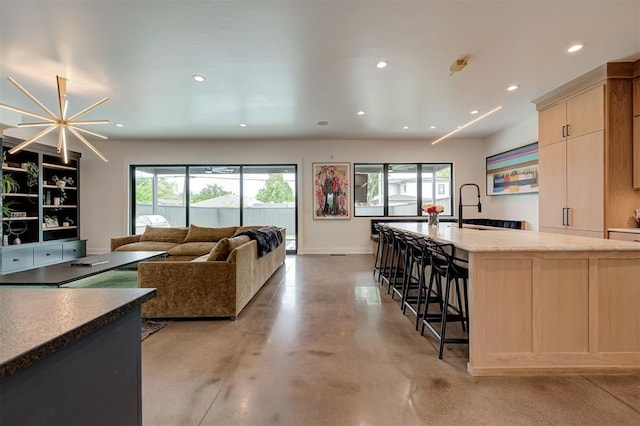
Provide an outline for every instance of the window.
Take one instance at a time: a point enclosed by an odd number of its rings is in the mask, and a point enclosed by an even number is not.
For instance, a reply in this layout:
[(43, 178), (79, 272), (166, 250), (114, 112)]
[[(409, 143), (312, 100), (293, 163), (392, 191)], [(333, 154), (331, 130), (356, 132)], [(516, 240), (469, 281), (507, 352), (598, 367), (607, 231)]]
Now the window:
[(394, 217), (405, 216), (419, 216), (424, 215), (420, 208), (423, 203), (434, 203), (443, 205), (445, 209), (443, 214), (449, 216), (453, 215), (453, 199), (451, 195), (452, 181), (452, 163), (388, 163), (384, 164), (354, 164), (354, 216), (390, 216)]
[(240, 166), (198, 166), (189, 168), (190, 193), (189, 214), (189, 223), (200, 226), (213, 227), (222, 227), (240, 224)]
[(354, 166), (354, 208), (355, 216), (384, 216), (384, 165), (380, 164), (360, 164)]
[(242, 225), (271, 225), (285, 227), (287, 231), (287, 251), (292, 254), (296, 252), (297, 202), (296, 194), (297, 176), (297, 165), (194, 165), (192, 166), (131, 166), (132, 201), (131, 206), (131, 232), (137, 234), (144, 232), (146, 226), (167, 227), (182, 227), (191, 224), (210, 227), (218, 227)]

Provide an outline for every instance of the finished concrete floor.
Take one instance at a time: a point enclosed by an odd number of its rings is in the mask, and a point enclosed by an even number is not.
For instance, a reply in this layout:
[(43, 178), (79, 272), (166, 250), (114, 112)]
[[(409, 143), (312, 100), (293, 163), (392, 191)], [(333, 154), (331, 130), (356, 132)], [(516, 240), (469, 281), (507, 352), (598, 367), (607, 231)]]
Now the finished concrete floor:
[(471, 377), (466, 370), (468, 346), (450, 344), (442, 361), (438, 359), (435, 338), (415, 332), (413, 317), (402, 315), (397, 298), (393, 300), (373, 279), (371, 255), (345, 256), (290, 256), (236, 320), (174, 321), (142, 343), (142, 388), (143, 424), (152, 425), (485, 425), (640, 425), (640, 375), (591, 375), (528, 377)]

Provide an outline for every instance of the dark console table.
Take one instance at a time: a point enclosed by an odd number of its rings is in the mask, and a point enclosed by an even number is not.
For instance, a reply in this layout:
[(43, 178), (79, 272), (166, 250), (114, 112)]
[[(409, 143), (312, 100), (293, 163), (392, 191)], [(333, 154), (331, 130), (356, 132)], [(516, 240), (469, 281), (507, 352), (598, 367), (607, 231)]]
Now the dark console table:
[(44, 286), (59, 287), (71, 282), (107, 271), (158, 257), (166, 255), (165, 251), (137, 251), (133, 252), (113, 252), (80, 258), (70, 261), (4, 275), (0, 275), (0, 286)]

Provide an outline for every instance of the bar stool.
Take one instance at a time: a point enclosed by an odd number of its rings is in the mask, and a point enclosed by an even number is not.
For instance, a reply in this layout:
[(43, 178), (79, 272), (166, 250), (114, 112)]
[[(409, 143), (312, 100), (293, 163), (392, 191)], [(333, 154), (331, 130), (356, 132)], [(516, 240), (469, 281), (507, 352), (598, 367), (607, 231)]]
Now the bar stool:
[[(407, 309), (415, 315), (415, 330), (418, 331), (420, 323), (424, 316), (422, 304), (427, 302), (440, 303), (441, 297), (441, 291), (439, 285), (434, 285), (434, 281), (436, 276), (433, 272), (429, 274), (429, 281), (427, 284), (427, 270), (431, 271), (431, 264), (429, 252), (427, 248), (427, 242), (431, 239), (419, 237), (413, 240), (410, 244), (410, 254), (418, 274), (417, 281), (414, 286), (411, 282), (405, 288), (403, 299), (403, 314), (406, 314)], [(440, 315), (430, 314), (433, 317)]]
[(408, 270), (408, 263), (409, 259), (408, 252), (408, 243), (412, 238), (407, 233), (392, 229), (393, 239), (393, 246), (395, 254), (393, 271), (392, 272), (392, 278), (389, 282), (387, 293), (390, 294), (393, 300), (396, 293), (402, 298), (403, 288), (407, 279), (407, 274), (410, 274), (410, 270)]
[(376, 276), (376, 272), (378, 272), (378, 277), (380, 274), (381, 263), (382, 257), (382, 251), (383, 243), (382, 241), (383, 237), (380, 230), (380, 224), (374, 223), (373, 227), (378, 236), (376, 253), (375, 255), (373, 273), (374, 279)]
[(391, 280), (391, 274), (392, 274), (395, 257), (394, 244), (394, 237), (391, 228), (385, 225), (379, 225), (380, 235), (380, 244), (382, 247), (380, 265), (378, 276), (378, 280), (381, 286), (384, 286), (385, 281), (388, 285)]
[[(440, 342), (439, 351), (439, 359), (443, 359), (444, 344), (451, 343), (469, 343), (469, 338), (446, 338), (447, 324), (451, 322), (460, 322), (463, 332), (467, 332), (469, 319), (468, 312), (468, 267), (463, 266), (466, 261), (455, 257), (455, 247), (451, 244), (442, 244), (432, 240), (427, 242), (427, 249), (429, 253), (432, 271), (435, 277), (428, 287), (427, 294), (431, 294), (433, 282), (442, 289), (442, 279), (444, 279), (444, 293), (439, 304), (441, 309), (440, 318), (436, 319), (432, 315), (427, 315), (430, 303), (429, 297), (425, 305), (425, 312), (422, 323), (421, 334), (424, 334), (425, 327), (429, 329)], [(452, 284), (454, 284), (455, 295), (457, 300), (457, 305), (452, 304), (451, 293)], [(432, 323), (440, 322), (440, 330), (436, 329)]]

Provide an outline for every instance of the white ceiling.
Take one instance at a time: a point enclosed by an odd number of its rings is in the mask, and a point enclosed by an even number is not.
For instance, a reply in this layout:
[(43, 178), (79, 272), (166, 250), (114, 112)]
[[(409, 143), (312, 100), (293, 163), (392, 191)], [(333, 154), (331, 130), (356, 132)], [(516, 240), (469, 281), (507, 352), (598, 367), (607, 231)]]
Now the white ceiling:
[[(401, 0), (301, 1), (248, 1), (0, 0), (0, 101), (32, 111), (39, 110), (5, 79), (10, 75), (52, 110), (56, 105), (56, 75), (67, 76), (70, 113), (76, 113), (107, 95), (111, 100), (85, 117), (110, 120), (111, 124), (91, 127), (115, 140), (148, 139), (245, 139), (406, 138), (432, 140), (471, 120), (470, 110), (485, 112), (501, 104), (504, 109), (458, 133), (457, 137), (484, 137), (536, 114), (531, 100), (608, 61), (635, 60), (640, 52), (640, 1), (520, 1), (407, 1)], [(469, 66), (450, 77), (449, 66), (463, 55), (470, 55)], [(585, 50), (571, 56), (565, 50), (577, 40), (587, 42)], [(384, 58), (390, 66), (380, 71), (374, 64)], [(192, 74), (206, 75), (206, 83), (193, 82)], [(504, 90), (511, 82), (521, 85), (516, 93)], [(330, 122), (326, 127), (316, 125), (321, 120)]]

